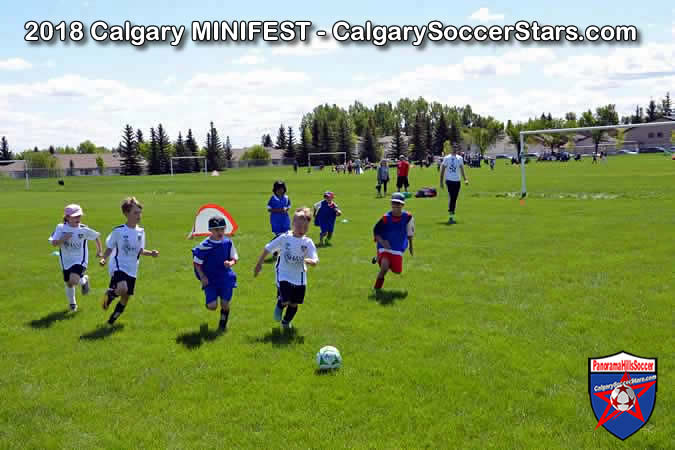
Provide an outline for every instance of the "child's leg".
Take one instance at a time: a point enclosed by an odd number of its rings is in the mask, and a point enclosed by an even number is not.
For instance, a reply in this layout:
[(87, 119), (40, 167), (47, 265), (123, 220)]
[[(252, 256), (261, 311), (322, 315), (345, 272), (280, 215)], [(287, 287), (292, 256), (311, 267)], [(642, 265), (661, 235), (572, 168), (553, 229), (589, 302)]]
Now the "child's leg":
[(380, 263), (380, 270), (376, 279), (375, 289), (380, 289), (383, 285), (385, 276), (388, 271), (390, 267), (390, 262), (389, 258), (385, 256), (385, 257), (381, 258)]
[(388, 180), (384, 180), (386, 181), (383, 181), (384, 193), (385, 196), (387, 193), (387, 186)]
[(282, 321), (282, 326), (285, 328), (290, 328), (290, 324), (293, 319), (295, 316), (298, 310), (298, 304), (293, 303), (289, 303), (286, 309), (286, 311), (284, 317)]
[(328, 234), (327, 235), (326, 240), (327, 242), (331, 240), (333, 235), (333, 233), (334, 232), (330, 231), (326, 233)]
[(80, 283), (80, 278), (78, 274), (70, 272), (68, 279), (65, 283), (65, 291), (67, 299), (68, 299), (71, 310), (75, 311), (77, 308), (76, 296), (76, 292), (75, 287)]
[(219, 329), (224, 330), (226, 329), (229, 316), (230, 308), (230, 300), (221, 299), (221, 309), (219, 325)]
[(117, 319), (124, 311), (129, 300), (130, 296), (129, 289), (128, 285), (126, 281), (119, 281), (116, 286), (114, 291), (116, 295), (120, 296), (120, 301), (116, 305), (115, 309), (109, 318), (108, 324), (112, 325)]

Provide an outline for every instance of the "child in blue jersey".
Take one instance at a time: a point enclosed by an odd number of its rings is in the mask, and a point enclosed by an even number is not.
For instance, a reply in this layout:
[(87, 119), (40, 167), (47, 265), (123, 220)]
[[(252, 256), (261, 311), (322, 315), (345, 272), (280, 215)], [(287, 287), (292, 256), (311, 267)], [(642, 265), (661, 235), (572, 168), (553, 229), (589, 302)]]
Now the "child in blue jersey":
[(373, 263), (377, 262), (380, 266), (380, 270), (378, 274), (374, 288), (381, 289), (383, 285), (386, 273), (390, 270), (398, 275), (402, 272), (403, 264), (403, 255), (407, 247), (412, 257), (413, 253), (414, 219), (412, 215), (408, 212), (402, 210), (405, 203), (405, 197), (399, 193), (394, 193), (391, 202), (392, 207), (391, 211), (387, 213), (378, 221), (373, 230), (374, 238), (377, 243), (378, 256), (373, 259)]
[(281, 180), (277, 180), (273, 186), (273, 193), (268, 202), (267, 208), (270, 215), (270, 222), (272, 231), (276, 237), (290, 230), (290, 219), (288, 213), (292, 203), (286, 194), (287, 190), (285, 183)]
[(313, 217), (314, 215), (315, 226), (320, 227), (320, 240), (319, 245), (324, 246), (324, 238), (326, 239), (325, 244), (328, 245), (332, 237), (337, 216), (340, 216), (342, 213), (337, 204), (333, 201), (334, 197), (334, 193), (329, 191), (324, 193), (324, 200), (317, 202), (314, 206)]
[(231, 268), (238, 262), (238, 254), (231, 240), (225, 237), (225, 220), (220, 217), (212, 217), (209, 221), (209, 230), (211, 235), (196, 247), (192, 249), (194, 269), (197, 279), (201, 282), (206, 298), (206, 307), (213, 311), (217, 309), (219, 297), (221, 301), (221, 310), (219, 326), (220, 331), (226, 330), (233, 290), (237, 285), (235, 272)]

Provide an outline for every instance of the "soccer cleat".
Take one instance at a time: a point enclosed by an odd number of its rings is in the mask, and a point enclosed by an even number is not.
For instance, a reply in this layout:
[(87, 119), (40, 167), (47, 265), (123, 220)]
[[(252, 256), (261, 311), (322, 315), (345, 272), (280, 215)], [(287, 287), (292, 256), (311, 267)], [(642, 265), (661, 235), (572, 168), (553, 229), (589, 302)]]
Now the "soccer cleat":
[(376, 264), (377, 262), (377, 257), (373, 257), (371, 261), (372, 264)]
[(102, 303), (102, 307), (105, 311), (106, 310), (108, 309), (111, 303), (115, 298), (116, 296), (113, 290), (109, 288), (108, 288), (104, 294), (103, 300)]
[(289, 330), (293, 328), (291, 322), (287, 323), (284, 321), (281, 322), (282, 329), (287, 330)]
[(82, 293), (83, 295), (87, 295), (90, 291), (89, 277), (86, 275), (82, 278), (86, 281), (84, 282), (86, 283), (82, 284)]
[(227, 326), (225, 321), (220, 321), (219, 323), (218, 332), (224, 332), (227, 330)]
[(74, 312), (76, 312), (78, 308), (77, 304), (71, 303), (69, 306), (71, 311)]
[(274, 319), (276, 322), (280, 322), (282, 321), (282, 317), (283, 309), (277, 305), (275, 306), (274, 315)]

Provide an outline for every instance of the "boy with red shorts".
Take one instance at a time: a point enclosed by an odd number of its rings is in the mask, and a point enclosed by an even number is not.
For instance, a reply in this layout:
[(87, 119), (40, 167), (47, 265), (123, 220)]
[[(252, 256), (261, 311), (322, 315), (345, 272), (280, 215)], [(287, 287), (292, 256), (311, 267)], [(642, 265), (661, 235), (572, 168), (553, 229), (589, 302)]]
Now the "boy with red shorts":
[(398, 275), (402, 272), (403, 264), (403, 254), (408, 247), (412, 257), (413, 253), (414, 219), (409, 212), (402, 210), (405, 203), (405, 197), (399, 193), (394, 193), (391, 202), (392, 207), (391, 211), (385, 214), (376, 224), (373, 231), (378, 253), (377, 257), (373, 259), (373, 263), (377, 262), (380, 268), (374, 288), (381, 289), (383, 285), (386, 273), (390, 270)]

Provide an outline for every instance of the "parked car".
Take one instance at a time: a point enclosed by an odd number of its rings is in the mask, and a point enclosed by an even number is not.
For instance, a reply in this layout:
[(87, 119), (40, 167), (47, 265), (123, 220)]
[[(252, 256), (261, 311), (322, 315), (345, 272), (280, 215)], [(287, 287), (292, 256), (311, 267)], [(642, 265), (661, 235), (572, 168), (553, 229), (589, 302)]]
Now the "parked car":
[(495, 159), (510, 159), (511, 157), (511, 155), (505, 154), (497, 154), (495, 157)]
[(666, 151), (663, 147), (655, 146), (649, 146), (651, 147), (647, 147), (641, 148), (639, 149), (639, 153), (662, 153)]
[(619, 150), (617, 153), (617, 155), (637, 155), (638, 153), (637, 151), (627, 150)]

